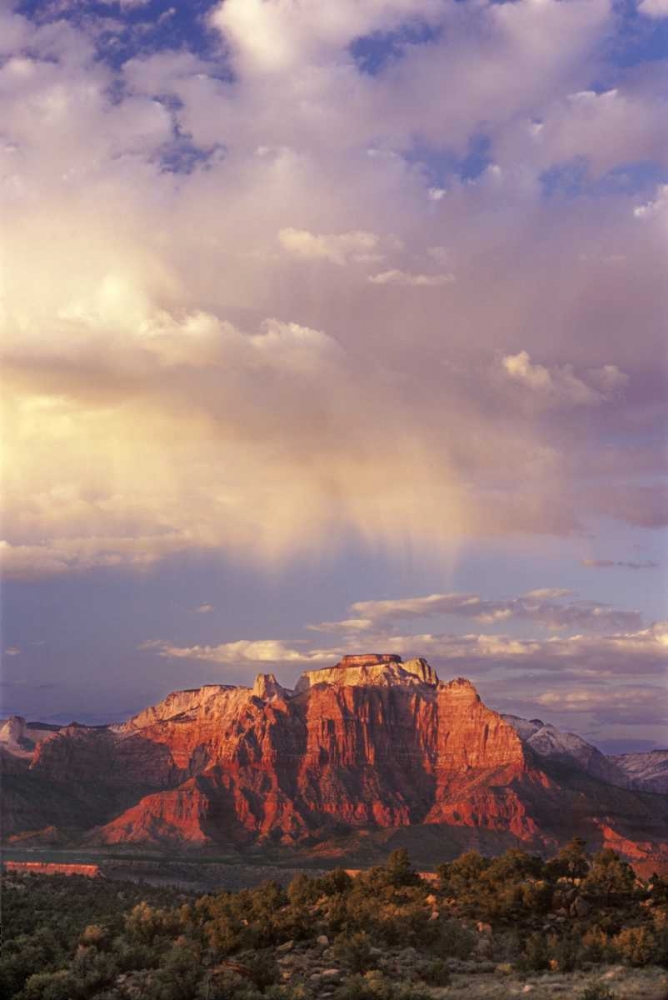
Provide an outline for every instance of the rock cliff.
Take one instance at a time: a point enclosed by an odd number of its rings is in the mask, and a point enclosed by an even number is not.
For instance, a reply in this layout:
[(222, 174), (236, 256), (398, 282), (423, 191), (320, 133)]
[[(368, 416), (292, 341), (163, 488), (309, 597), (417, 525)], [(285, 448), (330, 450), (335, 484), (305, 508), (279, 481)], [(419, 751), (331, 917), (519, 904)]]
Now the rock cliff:
[(30, 763), (17, 760), (11, 779), (14, 810), (4, 836), (54, 824), (75, 840), (101, 844), (137, 843), (186, 847), (315, 844), (373, 831), (459, 830), (458, 838), (498, 837), (500, 847), (512, 842), (548, 849), (578, 832), (599, 843), (615, 840), (633, 845), (668, 841), (668, 800), (605, 784), (600, 778), (606, 768), (573, 738), (570, 757), (542, 723), (504, 718), (484, 705), (473, 685), (462, 677), (443, 684), (424, 658), (404, 661), (394, 655), (370, 654), (345, 658), (337, 665), (305, 672), (293, 692), (282, 687), (272, 673), (259, 675), (252, 688), (215, 685), (175, 693), (120, 725), (91, 728), (72, 725), (39, 742)]

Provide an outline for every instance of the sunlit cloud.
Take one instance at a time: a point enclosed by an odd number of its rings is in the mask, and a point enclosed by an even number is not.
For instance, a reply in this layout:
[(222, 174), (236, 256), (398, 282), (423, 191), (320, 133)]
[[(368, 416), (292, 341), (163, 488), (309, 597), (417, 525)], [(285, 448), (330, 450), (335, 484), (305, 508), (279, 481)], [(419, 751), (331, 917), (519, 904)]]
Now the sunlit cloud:
[(607, 365), (602, 368), (590, 370), (582, 377), (577, 377), (570, 366), (565, 366), (551, 370), (542, 365), (533, 363), (525, 350), (515, 355), (504, 356), (502, 364), (509, 378), (525, 386), (548, 405), (597, 405), (610, 399), (612, 395), (628, 382), (628, 376), (613, 365)]
[[(2, 324), (5, 455), (3, 573), (23, 580), (117, 568), (143, 572), (169, 556), (209, 551), (261, 567), (329, 556), (348, 544), (399, 560), (430, 558), (448, 563), (469, 540), (585, 533), (602, 516), (649, 529), (666, 523), (665, 490), (656, 482), (661, 424), (654, 382), (661, 341), (665, 185), (619, 186), (569, 208), (545, 195), (546, 176), (584, 158), (590, 178), (628, 163), (630, 148), (663, 163), (667, 152), (650, 137), (662, 132), (666, 103), (653, 66), (641, 76), (619, 72), (614, 91), (590, 91), (613, 15), (606, 0), (459, 6), (428, 0), (340, 0), (335, 18), (320, 1), (228, 0), (213, 8), (207, 26), (216, 42), (206, 52), (138, 47), (116, 65), (96, 48), (102, 26), (82, 4), (55, 5), (38, 23), (4, 9), (0, 14), (0, 151), (4, 257)], [(416, 22), (429, 29), (424, 45), (402, 41), (378, 72), (368, 72), (354, 59), (355, 40), (397, 32)], [(484, 163), (462, 166), (483, 122), (489, 147)], [(520, 611), (501, 605), (478, 612), (499, 621)], [(366, 614), (352, 610), (346, 628), (359, 631)], [(624, 263), (610, 279), (610, 258)]]
[(280, 231), (278, 235), (279, 241), (284, 250), (298, 258), (309, 260), (323, 259), (340, 266), (349, 263), (370, 263), (382, 259), (382, 254), (378, 250), (380, 240), (375, 234), (362, 231), (355, 231), (339, 234), (319, 235), (303, 230), (288, 228)]
[(636, 611), (621, 610), (591, 601), (553, 602), (571, 594), (569, 590), (546, 588), (530, 592), (523, 596), (504, 600), (487, 600), (475, 594), (452, 593), (388, 600), (355, 602), (349, 608), (354, 617), (337, 622), (326, 622), (309, 626), (309, 630), (327, 632), (369, 632), (386, 629), (398, 621), (444, 616), (469, 618), (481, 623), (494, 624), (511, 620), (529, 621), (552, 630), (575, 628), (588, 630), (633, 629), (642, 625), (642, 615)]
[(369, 282), (376, 285), (393, 285), (421, 287), (441, 287), (456, 281), (455, 275), (449, 273), (443, 274), (415, 274), (396, 269), (392, 269), (369, 276)]
[(633, 561), (602, 559), (581, 559), (581, 565), (587, 568), (598, 569), (627, 569), (638, 570), (655, 569), (659, 568), (659, 563), (653, 560)]

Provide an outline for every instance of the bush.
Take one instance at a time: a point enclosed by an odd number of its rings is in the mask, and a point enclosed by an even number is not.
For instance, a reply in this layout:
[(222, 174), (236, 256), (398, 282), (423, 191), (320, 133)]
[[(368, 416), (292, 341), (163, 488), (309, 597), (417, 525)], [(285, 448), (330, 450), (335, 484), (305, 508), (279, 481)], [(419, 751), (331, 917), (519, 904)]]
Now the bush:
[(523, 954), (518, 963), (518, 967), (523, 971), (533, 972), (542, 971), (549, 967), (549, 959), (548, 944), (544, 935), (539, 933), (533, 933), (527, 938)]
[(21, 1000), (72, 1000), (78, 994), (73, 980), (65, 970), (52, 973), (37, 973), (30, 976), (26, 982), (23, 990), (20, 995)]
[(364, 976), (358, 975), (349, 978), (334, 994), (334, 1000), (431, 1000), (430, 995), (419, 988), (393, 982), (377, 971)]
[(255, 986), (262, 990), (271, 985), (277, 983), (280, 979), (280, 970), (272, 951), (261, 951), (249, 958), (245, 956), (241, 959), (244, 965), (248, 967), (251, 979)]
[(431, 986), (446, 986), (450, 984), (451, 978), (449, 971), (444, 961), (437, 959), (424, 967), (420, 971), (420, 978), (426, 983)]
[(561, 937), (551, 939), (549, 950), (551, 956), (556, 963), (558, 970), (562, 972), (571, 972), (579, 966), (580, 960), (581, 943), (579, 938), (570, 932)]
[(601, 929), (596, 927), (587, 931), (583, 936), (580, 956), (583, 961), (587, 961), (596, 964), (607, 961), (610, 954), (610, 949), (608, 935)]
[(455, 919), (447, 919), (436, 922), (437, 939), (432, 946), (433, 950), (441, 956), (467, 960), (473, 952), (477, 940), (475, 934)]
[(644, 966), (659, 960), (658, 943), (654, 935), (649, 929), (640, 927), (625, 928), (612, 939), (612, 946), (614, 950), (624, 962), (633, 966)]
[(328, 873), (317, 880), (316, 884), (320, 893), (327, 896), (334, 896), (341, 895), (348, 892), (353, 887), (353, 879), (344, 869), (338, 868)]
[(587, 986), (579, 996), (578, 1000), (614, 1000), (615, 995), (607, 985), (600, 983), (595, 983)]
[(335, 941), (333, 948), (335, 956), (354, 973), (364, 973), (373, 967), (370, 939), (365, 932), (358, 932), (351, 935), (340, 934)]

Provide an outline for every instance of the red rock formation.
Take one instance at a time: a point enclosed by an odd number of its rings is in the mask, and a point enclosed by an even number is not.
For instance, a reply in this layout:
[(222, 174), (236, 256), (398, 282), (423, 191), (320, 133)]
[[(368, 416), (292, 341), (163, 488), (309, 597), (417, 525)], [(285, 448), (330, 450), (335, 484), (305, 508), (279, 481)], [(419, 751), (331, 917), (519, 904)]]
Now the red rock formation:
[(91, 878), (100, 877), (101, 873), (99, 866), (94, 864), (20, 861), (3, 861), (3, 870), (14, 872), (30, 874), (65, 875), (76, 875)]
[(553, 846), (577, 832), (602, 840), (613, 826), (621, 843), (642, 839), (643, 824), (668, 842), (668, 810), (663, 799), (659, 810), (641, 794), (608, 787), (583, 773), (565, 780), (525, 745), (514, 727), (482, 703), (472, 683), (461, 678), (442, 684), (425, 659), (402, 662), (398, 656), (368, 654), (304, 674), (293, 693), (283, 688), (272, 674), (258, 676), (253, 689), (215, 685), (176, 693), (122, 725), (94, 729), (71, 726), (39, 744), (31, 766), (15, 776), (23, 809), (19, 829), (37, 829), (50, 821), (43, 808), (31, 827), (25, 804), (39, 782), (77, 801), (68, 825), (88, 830), (87, 841), (115, 844), (128, 842), (196, 846), (211, 844), (241, 845), (269, 841), (291, 844), (322, 840), (345, 831), (429, 827), (486, 832), (536, 847)]

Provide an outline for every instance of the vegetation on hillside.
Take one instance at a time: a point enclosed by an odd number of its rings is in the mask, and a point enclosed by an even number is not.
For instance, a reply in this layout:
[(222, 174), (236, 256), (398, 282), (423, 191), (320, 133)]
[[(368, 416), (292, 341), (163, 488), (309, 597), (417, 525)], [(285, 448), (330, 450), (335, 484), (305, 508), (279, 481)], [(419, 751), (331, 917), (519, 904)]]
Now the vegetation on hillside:
[(436, 995), (456, 969), (557, 973), (610, 962), (632, 966), (668, 965), (668, 880), (655, 876), (644, 882), (610, 849), (589, 858), (581, 841), (575, 840), (550, 861), (515, 849), (491, 860), (472, 851), (438, 868), (436, 881), (423, 879), (416, 874), (405, 851), (394, 851), (387, 863), (352, 878), (341, 869), (314, 879), (300, 873), (286, 889), (271, 881), (255, 889), (197, 897), (180, 891), (75, 877), (8, 874), (3, 877), (3, 947), (0, 965), (0, 996), (22, 1000), (303, 1000), (316, 996), (341, 1000), (419, 1000)]

